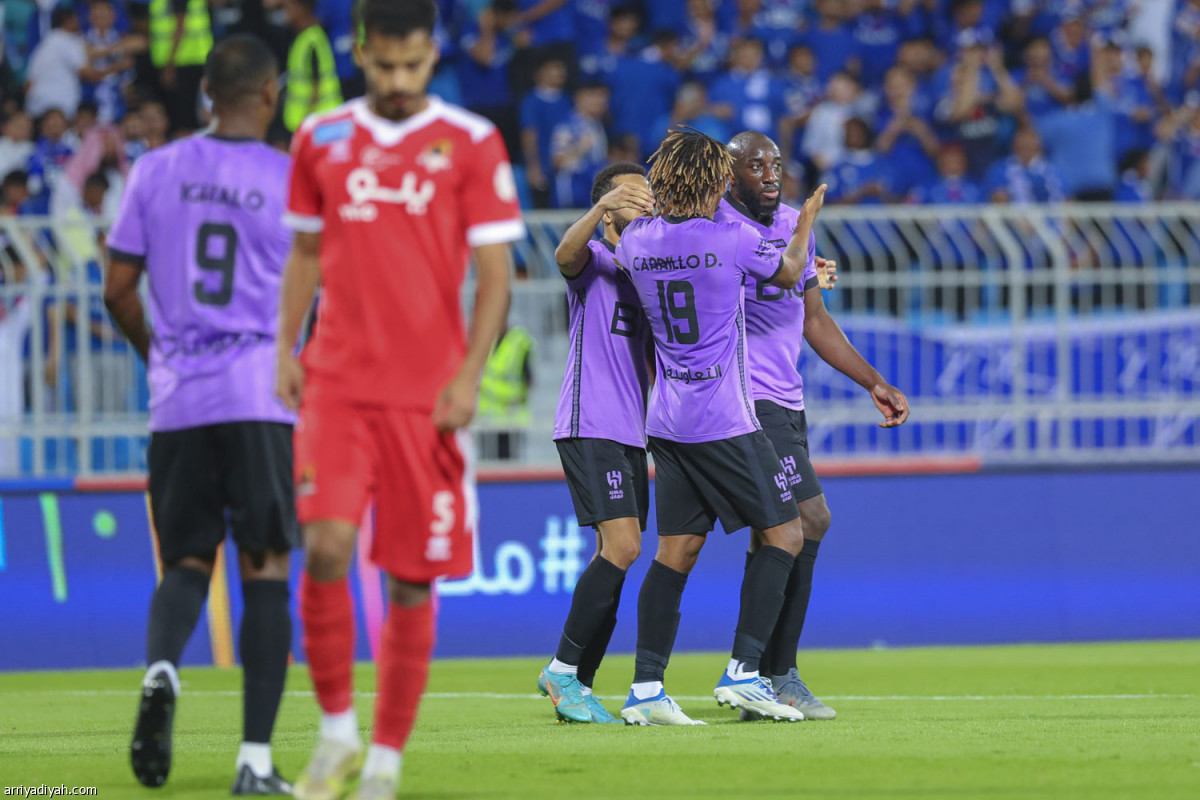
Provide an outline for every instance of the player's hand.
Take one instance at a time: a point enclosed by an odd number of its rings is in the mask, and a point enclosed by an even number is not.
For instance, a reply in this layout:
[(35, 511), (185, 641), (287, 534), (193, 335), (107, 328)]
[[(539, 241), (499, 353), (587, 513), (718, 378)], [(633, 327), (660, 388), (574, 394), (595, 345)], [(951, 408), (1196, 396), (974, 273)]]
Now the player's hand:
[(606, 194), (599, 200), (599, 205), (607, 212), (630, 209), (648, 214), (652, 213), (654, 209), (654, 196), (647, 187), (633, 183), (622, 183)]
[(892, 428), (901, 425), (908, 419), (910, 411), (906, 397), (900, 390), (888, 384), (882, 383), (874, 386), (871, 390), (871, 398), (884, 417), (884, 421), (879, 424), (881, 428)]
[(827, 290), (834, 289), (838, 280), (837, 269), (837, 262), (817, 256), (815, 262), (819, 284), (819, 288)]
[(303, 392), (305, 377), (303, 367), (297, 357), (290, 351), (281, 350), (277, 351), (276, 376), (276, 393), (281, 402), (289, 409), (294, 411), (299, 409)]
[(817, 189), (805, 202), (802, 207), (800, 213), (800, 217), (801, 221), (806, 222), (810, 225), (815, 221), (819, 212), (823, 207), (824, 202), (827, 189), (827, 184), (822, 183)]
[(437, 429), (442, 432), (451, 432), (462, 428), (469, 424), (476, 411), (478, 399), (478, 381), (459, 374), (447, 385), (438, 398), (433, 415), (433, 421)]

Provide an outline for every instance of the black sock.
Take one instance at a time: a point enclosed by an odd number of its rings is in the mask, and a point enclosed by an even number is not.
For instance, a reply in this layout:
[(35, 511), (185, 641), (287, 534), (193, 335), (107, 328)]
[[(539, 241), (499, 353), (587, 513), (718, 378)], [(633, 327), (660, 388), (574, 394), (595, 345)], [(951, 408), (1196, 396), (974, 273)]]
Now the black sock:
[(605, 655), (617, 622), (617, 614), (624, 582), (624, 572), (620, 582), (614, 590), (613, 601), (607, 615), (581, 654), (578, 666), (577, 678), (585, 687), (592, 688), (596, 672)]
[(650, 565), (640, 591), (638, 602), (638, 626), (634, 682), (662, 681), (673, 646), (680, 618), (679, 607), (688, 576), (666, 566), (655, 560)]
[(787, 584), (784, 603), (767, 649), (763, 656), (763, 663), (769, 675), (783, 675), (797, 666), (796, 657), (810, 599), (815, 562), (820, 544), (817, 540), (805, 539), (802, 551), (797, 557)]
[(243, 670), (243, 742), (269, 743), (284, 688), (291, 642), (292, 624), (288, 606), (289, 591), (287, 580), (250, 580), (243, 583), (244, 612), (240, 632), (239, 647)]
[(597, 635), (612, 611), (626, 572), (600, 556), (596, 556), (583, 571), (576, 584), (571, 605), (555, 657), (561, 662), (578, 667), (585, 649)]
[[(770, 664), (772, 659), (772, 641), (773, 637), (768, 637), (766, 644), (760, 657), (760, 664)], [(745, 574), (749, 569), (755, 554), (754, 552), (747, 552), (746, 555), (744, 569), (744, 576), (743, 580), (745, 581)], [(785, 595), (785, 604), (786, 602), (786, 593)]]
[(795, 557), (783, 549), (765, 545), (758, 548), (745, 574), (741, 592), (741, 604), (732, 655), (748, 671), (758, 671), (763, 650), (774, 629), (784, 598), (784, 594), (789, 575), (795, 563)]
[(177, 667), (184, 648), (198, 622), (208, 590), (210, 577), (201, 571), (184, 567), (169, 567), (164, 570), (162, 579), (152, 597), (147, 635), (147, 664), (166, 660)]

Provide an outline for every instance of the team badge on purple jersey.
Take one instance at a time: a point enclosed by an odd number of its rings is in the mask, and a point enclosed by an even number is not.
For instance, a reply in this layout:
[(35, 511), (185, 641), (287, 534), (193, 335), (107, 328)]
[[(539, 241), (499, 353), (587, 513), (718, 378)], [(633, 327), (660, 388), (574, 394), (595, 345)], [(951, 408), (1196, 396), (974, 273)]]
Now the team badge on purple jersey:
[(730, 438), (760, 429), (753, 410), (746, 339), (743, 283), (769, 281), (781, 267), (781, 254), (756, 231), (739, 221), (717, 222), (703, 218), (654, 217), (637, 219), (626, 228), (616, 251), (617, 262), (629, 272), (654, 337), (658, 375), (649, 402), (646, 430), (649, 435), (678, 442), (702, 442)]
[[(794, 410), (804, 410), (803, 383), (798, 367), (802, 347), (805, 312), (804, 292), (818, 285), (815, 257), (815, 235), (810, 232), (806, 265), (799, 285), (790, 290), (772, 286), (768, 282), (748, 280), (745, 286), (745, 309), (751, 388), (753, 400), (767, 400)], [(779, 205), (769, 225), (763, 225), (753, 219), (749, 211), (727, 195), (722, 200), (714, 218), (718, 222), (742, 222), (755, 230), (782, 255), (798, 223), (799, 211), (784, 204)]]
[(149, 357), (150, 430), (163, 431), (237, 421), (294, 422), (294, 415), (281, 405), (274, 393), (274, 348), (282, 270), (291, 242), (291, 232), (283, 225), (289, 168), (289, 157), (262, 143), (200, 135), (187, 138), (143, 155), (131, 172), (116, 220), (106, 241), (115, 258), (144, 264), (149, 280), (150, 314), (153, 333)]

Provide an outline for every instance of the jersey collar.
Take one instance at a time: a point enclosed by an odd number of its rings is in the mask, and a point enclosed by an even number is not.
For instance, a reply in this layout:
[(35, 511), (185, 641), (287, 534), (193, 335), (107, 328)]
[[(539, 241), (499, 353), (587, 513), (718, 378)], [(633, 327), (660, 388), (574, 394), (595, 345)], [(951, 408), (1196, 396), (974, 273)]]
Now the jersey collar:
[(410, 134), (422, 128), (441, 115), (443, 103), (437, 96), (427, 95), (427, 108), (401, 121), (393, 122), (374, 114), (369, 108), (365, 97), (353, 100), (349, 103), (354, 120), (367, 129), (381, 146), (394, 146)]
[(731, 191), (726, 191), (724, 198), (732, 208), (755, 224), (765, 227), (770, 227), (774, 221), (774, 211), (770, 214), (766, 221), (762, 221), (755, 217), (749, 209), (739, 201), (734, 198)]

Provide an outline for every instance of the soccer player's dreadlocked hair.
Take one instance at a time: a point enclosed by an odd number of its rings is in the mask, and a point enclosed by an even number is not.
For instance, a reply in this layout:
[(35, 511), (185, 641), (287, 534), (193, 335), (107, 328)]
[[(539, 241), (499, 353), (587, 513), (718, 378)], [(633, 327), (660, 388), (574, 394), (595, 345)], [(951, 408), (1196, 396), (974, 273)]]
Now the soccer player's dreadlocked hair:
[(690, 127), (680, 126), (670, 131), (658, 149), (649, 159), (653, 163), (647, 179), (663, 214), (684, 217), (713, 217), (720, 196), (733, 178), (733, 157), (722, 143)]

